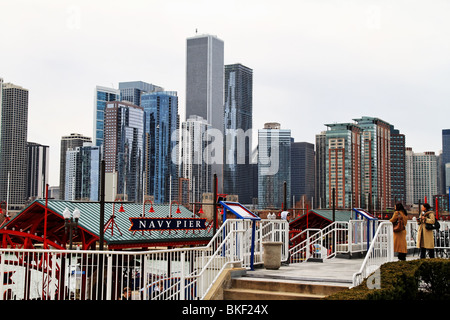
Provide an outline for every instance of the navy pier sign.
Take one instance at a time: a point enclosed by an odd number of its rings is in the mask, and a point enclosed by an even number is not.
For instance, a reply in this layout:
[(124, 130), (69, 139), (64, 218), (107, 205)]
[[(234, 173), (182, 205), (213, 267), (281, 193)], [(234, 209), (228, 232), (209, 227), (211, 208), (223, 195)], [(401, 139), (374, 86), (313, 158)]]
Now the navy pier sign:
[(206, 229), (206, 218), (145, 218), (129, 218), (131, 225), (129, 231), (153, 231), (176, 230), (199, 230)]

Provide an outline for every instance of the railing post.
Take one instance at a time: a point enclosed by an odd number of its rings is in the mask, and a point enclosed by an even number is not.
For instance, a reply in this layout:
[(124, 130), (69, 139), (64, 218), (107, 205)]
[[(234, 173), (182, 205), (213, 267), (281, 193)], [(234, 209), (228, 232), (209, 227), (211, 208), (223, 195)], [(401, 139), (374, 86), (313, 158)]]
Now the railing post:
[(393, 261), (394, 259), (394, 252), (393, 235), (393, 225), (391, 224), (387, 226), (388, 230), (387, 234), (388, 236), (388, 261)]
[[(112, 270), (113, 266), (112, 259), (113, 261), (111, 253), (107, 257), (107, 291), (106, 300), (111, 300), (112, 294), (111, 296), (112, 290)], [(100, 280), (101, 282), (101, 279)]]
[(4, 267), (5, 253), (3, 252), (1, 252), (0, 257), (0, 274), (2, 277), (2, 279), (0, 281), (0, 301), (3, 300), (3, 291), (4, 293), (3, 287), (3, 283), (4, 283), (3, 279), (4, 271)]
[(185, 252), (181, 252), (180, 256), (181, 264), (180, 285), (180, 300), (185, 300)]

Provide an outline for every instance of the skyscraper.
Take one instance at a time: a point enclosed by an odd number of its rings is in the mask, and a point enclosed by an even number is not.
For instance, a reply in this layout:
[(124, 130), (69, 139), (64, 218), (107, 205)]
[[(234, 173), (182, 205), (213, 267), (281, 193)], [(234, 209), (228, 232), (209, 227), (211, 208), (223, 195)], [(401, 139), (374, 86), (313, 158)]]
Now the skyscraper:
[(64, 136), (61, 138), (60, 159), (60, 189), (59, 196), (62, 201), (66, 199), (65, 191), (66, 183), (66, 158), (68, 150), (73, 150), (77, 147), (81, 147), (86, 142), (92, 142), (91, 138), (76, 133), (72, 133), (68, 136)]
[(177, 142), (177, 137), (173, 136), (178, 133), (178, 98), (176, 92), (155, 92), (141, 95), (141, 105), (145, 112), (145, 161), (146, 187), (145, 194), (154, 196), (155, 203), (167, 203), (177, 198), (178, 179), (177, 161), (172, 161), (178, 157)]
[(11, 83), (3, 83), (3, 79), (0, 78), (0, 153), (0, 200), (8, 202), (8, 207), (14, 209), (19, 209), (26, 202), (27, 160), (27, 135), (28, 113), (28, 98), (29, 94), (28, 90)]
[[(291, 129), (281, 129), (280, 123), (266, 123), (263, 129), (258, 130), (258, 206), (263, 209), (281, 209), (283, 205), (290, 206), (291, 197), (290, 193), (291, 189)], [(284, 184), (286, 181), (286, 200), (284, 197)]]
[(199, 116), (206, 120), (213, 130), (219, 130), (222, 135), (222, 152), (216, 156), (211, 168), (213, 174), (217, 174), (219, 183), (218, 190), (222, 192), (223, 180), (223, 144), (224, 122), (224, 42), (215, 36), (209, 35), (199, 35), (187, 39), (186, 74), (186, 120), (191, 116)]
[(327, 177), (326, 172), (326, 157), (327, 153), (326, 132), (324, 131), (316, 135), (315, 152), (315, 189), (314, 206), (317, 208), (326, 208), (326, 194), (327, 196), (326, 187), (326, 181)]
[(120, 101), (120, 91), (117, 89), (104, 87), (100, 86), (96, 86), (95, 92), (94, 107), (94, 132), (93, 141), (96, 146), (100, 146), (103, 144), (104, 132), (104, 115), (106, 103), (112, 101)]
[(143, 94), (155, 92), (160, 92), (164, 90), (163, 88), (152, 84), (141, 81), (132, 81), (128, 82), (119, 82), (120, 100), (123, 101), (127, 101), (137, 106), (141, 106), (141, 97)]
[(191, 116), (181, 125), (180, 158), (180, 177), (185, 178), (189, 180), (189, 189), (191, 193), (189, 197), (192, 202), (198, 202), (202, 200), (202, 194), (212, 192), (211, 186), (212, 182), (211, 168), (209, 156), (206, 152), (208, 142), (203, 138), (210, 127), (206, 120), (198, 116)]
[(365, 116), (358, 119), (354, 119), (363, 131), (364, 147), (364, 171), (365, 177), (364, 192), (371, 197), (374, 210), (384, 210), (392, 205), (391, 188), (391, 183), (390, 144), (390, 124), (378, 118), (368, 117)]
[(326, 178), (325, 181), (326, 189), (325, 200), (326, 198), (325, 206), (330, 209), (333, 205), (333, 188), (335, 191), (335, 206), (338, 208), (345, 208), (362, 207), (364, 202), (363, 191), (364, 168), (363, 163), (364, 145), (362, 141), (362, 129), (357, 125), (353, 123), (326, 124), (329, 129), (325, 134), (325, 149), (326, 153), (325, 160), (325, 171)]
[(27, 199), (41, 198), (45, 198), (45, 192), (49, 177), (48, 175), (49, 171), (49, 146), (42, 145), (37, 143), (29, 142), (27, 144), (27, 159), (28, 164), (27, 169)]
[(414, 153), (413, 158), (413, 169), (414, 191), (414, 196), (413, 200), (415, 204), (419, 202), (424, 203), (426, 197), (428, 203), (433, 206), (432, 202), (433, 196), (437, 194), (437, 158), (434, 152), (426, 152), (422, 153)]
[(406, 205), (411, 207), (414, 203), (414, 153), (411, 147), (406, 147), (405, 150), (405, 173), (406, 177), (405, 180), (406, 186), (405, 184), (406, 198)]
[(115, 194), (120, 195), (122, 200), (135, 201), (140, 201), (142, 198), (142, 178), (144, 154), (144, 145), (143, 141), (144, 133), (144, 112), (143, 108), (127, 102), (121, 102), (115, 101), (106, 103), (104, 127), (105, 132), (104, 143), (104, 149), (105, 169), (106, 173), (118, 174), (115, 183)]
[(449, 179), (447, 179), (447, 176), (450, 176), (449, 166), (446, 165), (450, 163), (450, 129), (443, 129), (442, 132), (442, 149), (441, 162), (440, 160), (441, 166), (441, 173), (442, 185), (440, 188), (439, 193), (449, 193), (450, 183)]
[(400, 202), (403, 204), (406, 204), (406, 182), (405, 143), (405, 135), (401, 134), (399, 130), (394, 129), (394, 126), (391, 126), (391, 132), (390, 136), (391, 138), (390, 147), (391, 169), (391, 188), (392, 204), (395, 205), (395, 203)]
[(315, 159), (314, 144), (303, 142), (296, 142), (292, 141), (291, 146), (291, 198), (297, 202), (301, 200), (304, 195), (307, 201), (313, 201), (313, 197), (315, 196)]
[(224, 101), (224, 42), (215, 36), (209, 35), (201, 35), (187, 39), (187, 54), (186, 77), (186, 120), (192, 115), (200, 116), (208, 122), (213, 128), (218, 129), (223, 133)]
[(90, 142), (86, 142), (80, 147), (71, 148), (66, 151), (66, 170), (65, 174), (66, 178), (65, 193), (65, 200), (73, 201), (74, 200), (78, 200), (99, 201), (99, 185), (100, 155), (100, 147), (94, 146)]
[(252, 132), (253, 87), (253, 70), (241, 64), (225, 65), (225, 138), (224, 163), (224, 191), (225, 193), (238, 195), (241, 203), (249, 204), (252, 203), (253, 194), (252, 190), (253, 174), (251, 168)]

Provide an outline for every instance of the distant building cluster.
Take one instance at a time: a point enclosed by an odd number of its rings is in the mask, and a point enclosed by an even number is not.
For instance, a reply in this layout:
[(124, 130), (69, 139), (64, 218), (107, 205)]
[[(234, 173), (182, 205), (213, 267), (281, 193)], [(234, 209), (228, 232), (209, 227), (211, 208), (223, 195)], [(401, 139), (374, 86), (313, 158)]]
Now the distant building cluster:
[[(65, 200), (99, 201), (101, 162), (105, 162), (105, 178), (106, 200), (113, 201), (117, 199), (140, 203), (150, 199), (155, 203), (167, 203), (174, 201), (186, 206), (201, 205), (213, 191), (213, 175), (218, 177), (217, 191), (221, 194), (233, 195), (233, 199), (259, 209), (279, 210), (292, 207), (341, 208), (357, 207), (383, 211), (393, 207), (396, 202), (411, 206), (425, 199), (442, 201), (450, 186), (450, 129), (442, 131), (443, 151), (438, 156), (433, 152), (416, 153), (405, 145), (405, 135), (382, 119), (363, 116), (347, 123), (325, 124), (326, 130), (316, 135), (315, 144), (295, 141), (289, 128), (283, 128), (280, 123), (268, 122), (259, 130), (253, 147), (253, 69), (238, 63), (224, 66), (224, 42), (213, 35), (197, 35), (186, 40), (186, 119), (180, 119), (178, 93), (144, 81), (119, 82), (118, 88), (96, 86), (94, 92), (94, 117), (92, 138), (73, 132), (61, 137), (59, 186), (50, 187), (50, 197)], [(45, 197), (49, 168), (49, 147), (35, 142), (27, 142), (28, 90), (0, 79), (1, 134), (0, 139), (0, 200), (4, 209), (19, 210), (32, 199)]]

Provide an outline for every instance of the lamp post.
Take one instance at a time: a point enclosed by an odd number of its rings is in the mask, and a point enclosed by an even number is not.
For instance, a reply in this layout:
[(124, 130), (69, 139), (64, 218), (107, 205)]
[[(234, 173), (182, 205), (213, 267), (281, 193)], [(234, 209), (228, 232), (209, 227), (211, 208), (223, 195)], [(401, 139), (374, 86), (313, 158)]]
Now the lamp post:
[(65, 229), (66, 235), (69, 228), (69, 249), (72, 250), (73, 239), (72, 238), (74, 229), (77, 230), (78, 225), (78, 221), (80, 217), (81, 213), (77, 208), (71, 213), (67, 207), (63, 212), (63, 216), (65, 220)]
[(172, 202), (171, 200), (170, 206), (169, 217), (172, 217), (172, 205), (173, 203), (177, 203), (177, 208), (176, 212), (177, 214), (181, 214), (181, 211), (179, 207), (179, 203), (177, 201), (173, 200)]
[(153, 206), (153, 202), (150, 200), (145, 200), (143, 204), (143, 211), (141, 215), (141, 217), (145, 217), (145, 205), (146, 203), (150, 203), (151, 205), (151, 207), (148, 212), (150, 213), (154, 213), (155, 212)]

